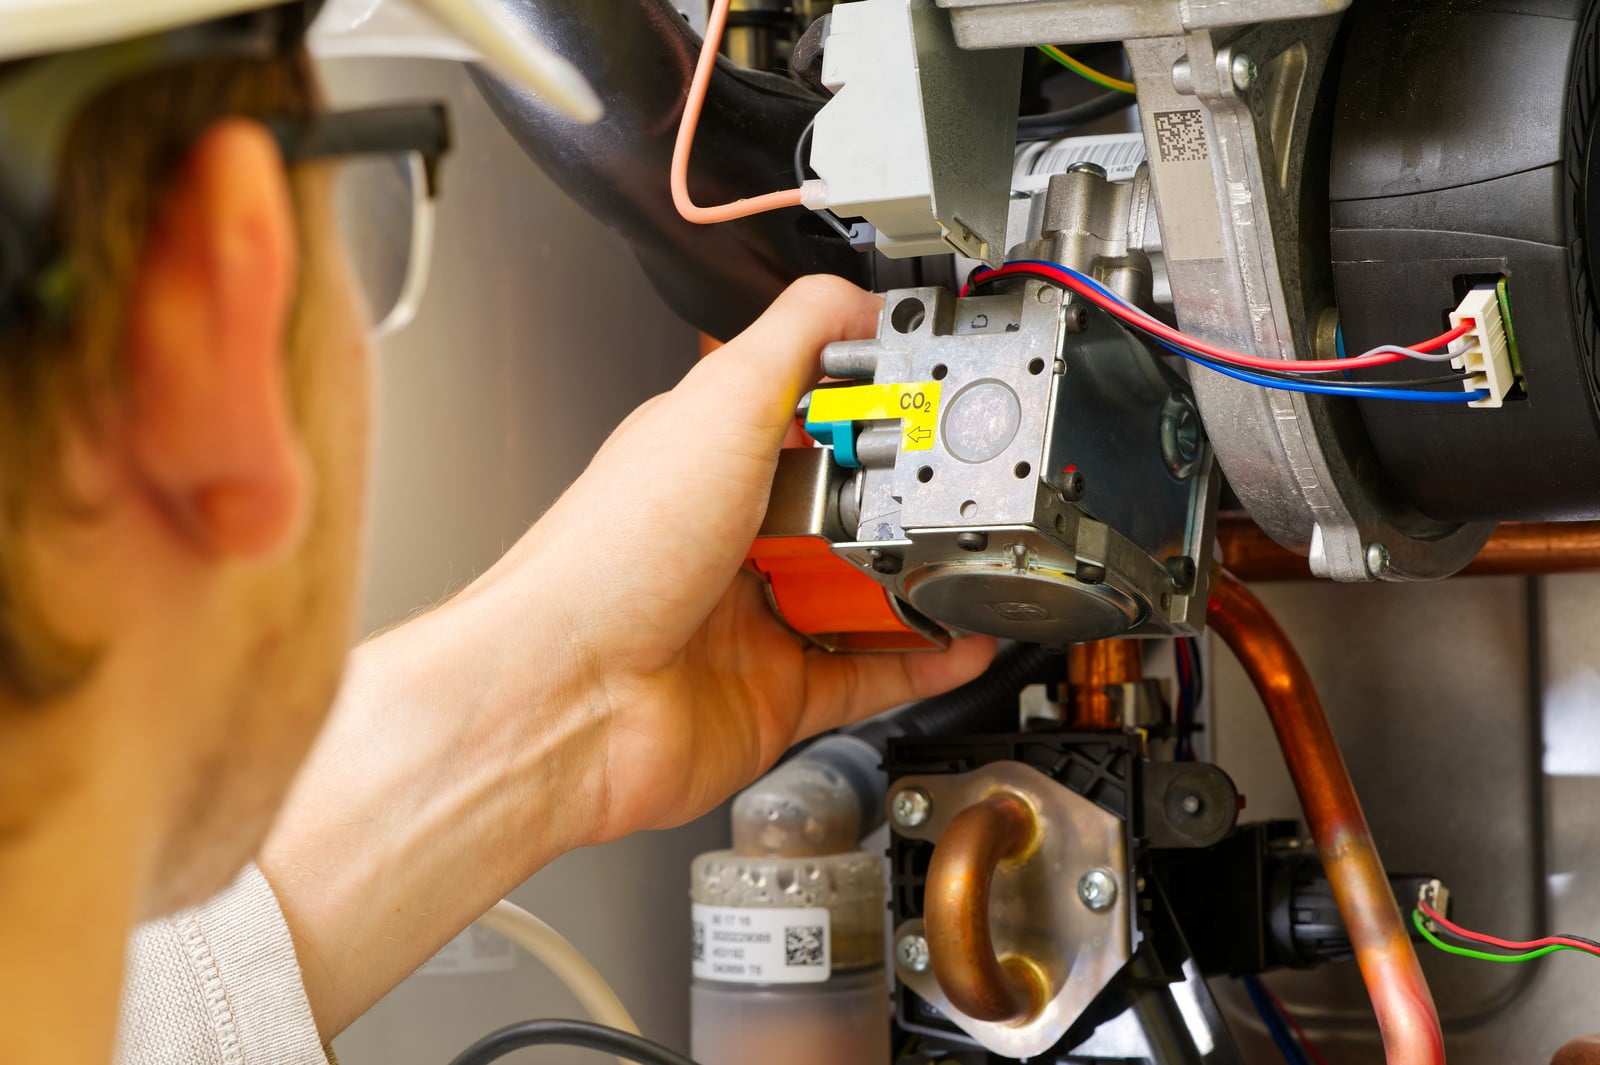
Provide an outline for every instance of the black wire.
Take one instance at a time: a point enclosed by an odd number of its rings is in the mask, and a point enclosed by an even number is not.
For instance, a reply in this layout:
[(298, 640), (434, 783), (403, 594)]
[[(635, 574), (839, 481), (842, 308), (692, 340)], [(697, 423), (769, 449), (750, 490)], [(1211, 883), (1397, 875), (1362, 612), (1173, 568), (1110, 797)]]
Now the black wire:
[(511, 1025), (494, 1032), (475, 1043), (452, 1060), (451, 1065), (487, 1065), (518, 1049), (544, 1045), (570, 1046), (598, 1051), (643, 1065), (697, 1065), (692, 1060), (656, 1043), (620, 1030), (588, 1022), (568, 1020), (534, 1020)]
[[(1355, 381), (1345, 379), (1342, 371), (1294, 373), (1244, 366), (1218, 359), (1197, 351), (1184, 344), (1173, 344), (1184, 350), (1193, 361), (1212, 367), (1243, 370), (1253, 375), (1284, 382), (1311, 382), (1339, 389), (1364, 390), (1377, 386), (1422, 391), (1436, 385), (1452, 384), (1459, 385), (1463, 378), (1461, 374), (1451, 374), (1411, 380), (1384, 379)], [(1051, 275), (1022, 270), (1003, 275), (980, 266), (968, 280), (968, 286), (974, 288), (993, 282), (1021, 276), (1047, 283), (1068, 292), (1073, 291)], [(1117, 317), (1118, 322), (1146, 336), (1155, 337), (1164, 344), (1172, 344), (1170, 339), (1159, 337), (1136, 321)], [(1170, 354), (1167, 349), (1158, 345), (1159, 353)]]
[(1339, 371), (1304, 373), (1291, 373), (1243, 366), (1215, 359), (1202, 353), (1195, 352), (1184, 345), (1177, 345), (1186, 349), (1194, 361), (1210, 366), (1220, 366), (1232, 369), (1241, 369), (1251, 374), (1285, 382), (1312, 381), (1322, 385), (1345, 389), (1363, 390), (1377, 386), (1423, 391), (1434, 385), (1451, 384), (1459, 385), (1463, 378), (1460, 374), (1442, 375), (1412, 380), (1366, 379), (1359, 381), (1345, 380)]
[[(793, 164), (796, 188), (803, 186), (806, 181), (806, 164), (807, 156), (805, 150), (813, 135), (817, 119), (815, 114), (797, 139), (793, 154)], [(852, 233), (831, 211), (821, 210), (815, 212), (837, 233), (847, 241), (852, 241)]]
[(1018, 120), (1017, 137), (1018, 141), (1032, 141), (1053, 139), (1068, 134), (1089, 123), (1117, 113), (1135, 103), (1135, 97), (1126, 93), (1110, 91), (1078, 104), (1056, 111), (1042, 114), (1021, 116)]

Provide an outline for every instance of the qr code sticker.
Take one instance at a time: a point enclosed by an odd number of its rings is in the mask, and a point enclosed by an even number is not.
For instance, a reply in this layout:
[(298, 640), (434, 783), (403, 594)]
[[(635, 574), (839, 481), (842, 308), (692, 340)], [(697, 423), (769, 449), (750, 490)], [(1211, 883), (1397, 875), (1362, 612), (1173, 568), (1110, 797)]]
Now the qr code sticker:
[(705, 961), (706, 937), (706, 928), (704, 923), (696, 920), (692, 925), (693, 932), (692, 945), (692, 958), (694, 962), (701, 962)]
[(1154, 115), (1157, 145), (1161, 160), (1166, 163), (1207, 161), (1209, 157), (1205, 128), (1202, 111), (1192, 110), (1169, 112), (1159, 112)]
[(822, 925), (808, 925), (806, 926), (790, 926), (785, 928), (785, 965), (789, 967), (804, 967), (821, 966), (825, 964), (824, 951), (824, 930)]

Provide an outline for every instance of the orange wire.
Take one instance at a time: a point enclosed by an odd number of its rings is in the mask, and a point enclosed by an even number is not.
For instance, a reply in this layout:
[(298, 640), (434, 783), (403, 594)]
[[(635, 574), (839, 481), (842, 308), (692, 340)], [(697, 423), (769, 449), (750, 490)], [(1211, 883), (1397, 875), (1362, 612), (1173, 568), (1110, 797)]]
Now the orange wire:
[(670, 179), (673, 201), (680, 215), (690, 223), (709, 224), (728, 221), (774, 210), (804, 205), (802, 189), (783, 190), (716, 206), (700, 207), (693, 202), (688, 189), (689, 164), (694, 139), (703, 109), (732, 0), (716, 0), (708, 17), (701, 53), (689, 89), (673, 152)]

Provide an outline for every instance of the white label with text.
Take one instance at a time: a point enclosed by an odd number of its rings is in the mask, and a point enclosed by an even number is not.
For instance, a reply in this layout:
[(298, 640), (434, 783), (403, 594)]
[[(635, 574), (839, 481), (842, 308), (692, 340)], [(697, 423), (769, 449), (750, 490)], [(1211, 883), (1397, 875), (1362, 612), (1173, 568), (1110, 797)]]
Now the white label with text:
[(738, 908), (694, 904), (692, 908), (693, 932), (693, 973), (696, 978), (726, 982), (769, 984), (825, 982), (831, 975), (831, 913), (825, 908)]

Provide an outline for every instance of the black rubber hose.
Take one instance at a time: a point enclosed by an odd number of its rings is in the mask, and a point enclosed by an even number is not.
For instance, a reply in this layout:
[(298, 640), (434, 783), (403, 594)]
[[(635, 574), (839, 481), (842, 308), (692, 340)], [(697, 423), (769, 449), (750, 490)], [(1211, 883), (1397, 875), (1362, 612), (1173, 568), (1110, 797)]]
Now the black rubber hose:
[(518, 1049), (547, 1045), (569, 1046), (599, 1051), (644, 1065), (697, 1065), (691, 1059), (660, 1045), (623, 1031), (587, 1022), (564, 1020), (537, 1020), (511, 1025), (494, 1032), (475, 1043), (452, 1060), (451, 1065), (487, 1065)]
[(1135, 103), (1134, 95), (1117, 91), (1109, 91), (1086, 101), (1058, 111), (1042, 114), (1021, 116), (1018, 121), (1017, 135), (1018, 141), (1032, 141), (1052, 139), (1070, 134), (1088, 123), (1113, 115)]
[(1018, 695), (1027, 685), (1065, 680), (1066, 657), (1063, 651), (1046, 650), (1038, 645), (1018, 643), (1002, 649), (988, 669), (976, 679), (948, 693), (921, 701), (845, 730), (882, 751), (891, 738), (1015, 732), (1019, 727)]
[[(526, 153), (583, 208), (626, 238), (657, 291), (676, 313), (705, 332), (724, 341), (744, 328), (795, 278), (805, 273), (831, 273), (868, 285), (872, 262), (811, 213), (798, 207), (717, 225), (695, 225), (680, 218), (673, 204), (668, 181), (673, 145), (701, 41), (668, 0), (495, 0), (539, 38), (578, 67), (604, 101), (605, 116), (593, 126), (578, 125), (550, 109), (539, 98), (474, 67), (472, 75), (493, 110)], [(786, 77), (741, 69), (721, 59), (712, 78), (694, 147), (690, 185), (700, 202), (724, 202), (792, 186), (792, 151), (823, 100)]]

